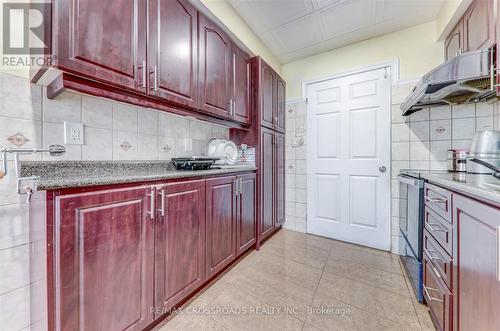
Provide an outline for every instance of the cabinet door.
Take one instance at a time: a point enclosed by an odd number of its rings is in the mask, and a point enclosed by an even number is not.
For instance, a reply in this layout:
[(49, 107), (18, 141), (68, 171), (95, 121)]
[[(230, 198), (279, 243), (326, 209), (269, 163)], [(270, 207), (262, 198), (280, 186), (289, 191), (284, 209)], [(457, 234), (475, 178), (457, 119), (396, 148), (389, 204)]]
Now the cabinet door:
[(116, 1), (88, 0), (62, 0), (55, 2), (55, 21), (54, 25), (56, 41), (54, 52), (57, 57), (57, 66), (67, 71), (90, 78), (124, 88), (144, 92), (146, 82), (142, 81), (146, 52), (146, 0)]
[(199, 95), (200, 101), (199, 108), (209, 113), (225, 118), (229, 117), (230, 99), (230, 80), (229, 73), (231, 66), (230, 58), (231, 52), (231, 47), (229, 39), (223, 31), (200, 13), (198, 14), (199, 36)]
[(237, 215), (237, 255), (242, 254), (256, 242), (256, 174), (249, 174), (247, 175), (238, 176), (239, 186), (239, 197)]
[(261, 136), (260, 175), (261, 189), (260, 215), (260, 229), (261, 239), (265, 239), (274, 229), (274, 214), (273, 210), (274, 206), (274, 185), (275, 181), (274, 176), (275, 176), (274, 159), (274, 131), (262, 127)]
[(156, 238), (155, 249), (155, 306), (161, 308), (172, 308), (206, 281), (205, 274), (205, 185), (203, 180), (173, 183), (157, 189), (157, 220), (155, 224), (155, 234)]
[(263, 61), (261, 59), (261, 84), (260, 89), (261, 101), (261, 125), (271, 129), (275, 128), (274, 127), (274, 120), (275, 98), (276, 80), (274, 72), (272, 68)]
[(236, 176), (227, 177), (212, 179), (206, 181), (206, 209), (207, 231), (206, 237), (207, 239), (206, 247), (207, 261), (207, 278), (209, 278), (221, 270), (236, 258)]
[(495, 26), (493, 8), (493, 0), (475, 0), (464, 15), (463, 19), (464, 23), (464, 47), (465, 51), (472, 51), (490, 47), (495, 43)]
[(445, 55), (445, 60), (448, 60), (456, 56), (463, 51), (463, 41), (464, 37), (463, 32), (463, 22), (462, 19), (452, 31), (446, 39), (444, 43)]
[(275, 130), (284, 133), (285, 131), (285, 114), (286, 108), (285, 91), (286, 87), (285, 83), (281, 78), (277, 77), (276, 80), (276, 94), (275, 117)]
[(154, 0), (149, 2), (149, 47), (148, 45), (150, 94), (167, 101), (190, 107), (196, 107), (197, 97), (197, 10), (186, 0)]
[(274, 195), (275, 205), (275, 227), (282, 225), (285, 221), (285, 139), (284, 134), (275, 133), (274, 149), (275, 149), (274, 163), (275, 181)]
[(231, 79), (232, 83), (232, 90), (233, 110), (232, 119), (241, 123), (247, 124), (251, 124), (250, 97), (250, 57), (235, 45), (233, 45), (232, 58), (232, 75)]
[(136, 188), (118, 189), (56, 197), (56, 217), (55, 221), (57, 236), (55, 246), (55, 264), (56, 294), (60, 313), (56, 316), (56, 330), (142, 330), (154, 319), (150, 309), (153, 302), (153, 276), (154, 254), (153, 222), (148, 214), (150, 206), (149, 187), (137, 187)]
[(453, 285), (454, 300), (455, 319), (454, 330), (500, 330), (500, 315), (496, 312), (500, 304), (500, 250), (499, 246), (500, 234), (500, 209), (489, 206), (456, 194), (453, 197), (454, 220), (456, 225), (455, 229), (455, 241), (453, 259), (455, 269)]

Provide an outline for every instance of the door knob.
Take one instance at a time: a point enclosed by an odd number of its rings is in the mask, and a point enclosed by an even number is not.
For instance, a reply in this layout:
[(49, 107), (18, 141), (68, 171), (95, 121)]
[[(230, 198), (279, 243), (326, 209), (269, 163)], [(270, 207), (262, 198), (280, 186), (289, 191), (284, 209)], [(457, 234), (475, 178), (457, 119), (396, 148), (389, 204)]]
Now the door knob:
[(387, 169), (386, 168), (385, 166), (380, 166), (379, 169), (380, 174), (381, 173), (385, 173)]

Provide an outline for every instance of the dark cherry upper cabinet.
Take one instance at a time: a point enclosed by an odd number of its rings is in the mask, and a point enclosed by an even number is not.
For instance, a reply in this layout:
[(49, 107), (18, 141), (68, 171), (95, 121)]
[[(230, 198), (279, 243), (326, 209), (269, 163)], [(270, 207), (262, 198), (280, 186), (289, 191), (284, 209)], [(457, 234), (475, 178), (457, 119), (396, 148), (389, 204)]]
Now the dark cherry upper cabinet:
[(458, 229), (454, 234), (454, 250), (453, 255), (454, 269), (458, 269), (454, 274), (454, 325), (453, 330), (500, 330), (500, 316), (497, 309), (500, 305), (500, 250), (498, 245), (500, 238), (500, 209), (489, 206), (456, 194), (453, 197), (453, 209), (454, 223)]
[(205, 180), (192, 181), (168, 184), (157, 188), (156, 193), (157, 202), (156, 206), (155, 239), (155, 306), (168, 309), (173, 307), (205, 282), (206, 278), (205, 267)]
[(198, 69), (197, 38), (197, 9), (186, 0), (150, 0), (149, 5), (149, 20), (148, 63), (149, 93), (154, 96), (177, 104), (195, 108), (197, 104), (197, 91), (198, 87), (197, 80)]
[(285, 106), (286, 102), (285, 97), (286, 83), (280, 78), (276, 75), (276, 95), (275, 118), (275, 130), (280, 131), (278, 132), (285, 133), (285, 114), (286, 108)]
[(461, 20), (449, 35), (446, 39), (444, 43), (445, 55), (445, 60), (448, 60), (454, 57), (463, 52), (464, 48), (463, 44), (464, 40), (463, 31), (463, 21)]
[(236, 258), (236, 216), (237, 181), (235, 176), (219, 178), (206, 180), (206, 228), (207, 234), (206, 249), (207, 277), (210, 278), (229, 264)]
[(276, 104), (275, 92), (277, 87), (276, 82), (276, 78), (273, 69), (263, 61), (261, 59), (260, 88), (260, 94), (261, 98), (260, 103), (261, 110), (260, 119), (261, 125), (271, 129), (275, 128), (274, 127), (274, 111)]
[(57, 57), (56, 66), (63, 70), (130, 90), (145, 92), (146, 88), (143, 80), (146, 60), (146, 0), (114, 1), (90, 0), (59, 0), (54, 2), (53, 38), (55, 42), (53, 48), (54, 55)]
[(231, 105), (230, 94), (231, 43), (226, 34), (216, 25), (200, 13), (198, 13), (199, 57), (199, 108), (203, 111), (225, 118), (229, 118)]
[(472, 51), (490, 47), (495, 44), (495, 33), (494, 10), (494, 0), (475, 0), (471, 5), (463, 17), (464, 31), (464, 51)]
[(58, 313), (55, 322), (57, 330), (142, 330), (154, 319), (150, 309), (153, 299), (153, 284), (154, 246), (153, 223), (149, 211), (151, 190), (148, 186), (69, 195), (55, 197), (56, 218), (54, 224), (58, 230), (58, 236), (55, 243), (55, 255), (56, 295)]
[(241, 255), (256, 242), (256, 204), (257, 200), (256, 191), (256, 174), (250, 174), (238, 176), (238, 193), (237, 216), (237, 232), (236, 236), (237, 246), (237, 255)]
[(285, 138), (284, 134), (279, 133), (275, 133), (274, 148), (274, 165), (275, 179), (274, 196), (275, 206), (275, 226), (281, 226), (285, 221)]
[(275, 180), (274, 153), (275, 148), (274, 147), (274, 131), (266, 128), (262, 128), (261, 132), (260, 171), (260, 183), (261, 187), (260, 190), (261, 194), (260, 199), (260, 238), (264, 239), (273, 232), (275, 223), (274, 220), (275, 216), (274, 207), (274, 195), (273, 193)]
[(250, 80), (250, 56), (235, 45), (233, 43), (232, 48), (232, 68), (230, 68), (231, 73), (231, 99), (233, 103), (232, 110), (230, 115), (233, 120), (245, 124), (251, 124), (250, 92), (251, 85)]

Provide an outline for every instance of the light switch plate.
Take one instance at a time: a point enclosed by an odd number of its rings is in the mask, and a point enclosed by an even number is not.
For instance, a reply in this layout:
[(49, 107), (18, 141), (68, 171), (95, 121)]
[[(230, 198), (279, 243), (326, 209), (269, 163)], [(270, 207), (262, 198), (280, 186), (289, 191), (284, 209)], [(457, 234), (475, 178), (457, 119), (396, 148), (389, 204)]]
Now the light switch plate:
[(64, 143), (68, 145), (83, 145), (84, 141), (83, 124), (81, 123), (68, 122), (64, 122)]

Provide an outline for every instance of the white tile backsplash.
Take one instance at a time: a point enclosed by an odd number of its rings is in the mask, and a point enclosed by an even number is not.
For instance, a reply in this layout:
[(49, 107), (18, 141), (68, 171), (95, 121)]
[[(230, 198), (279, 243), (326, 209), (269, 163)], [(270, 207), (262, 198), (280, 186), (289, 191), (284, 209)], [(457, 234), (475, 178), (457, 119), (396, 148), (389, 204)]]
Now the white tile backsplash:
[(82, 147), (82, 160), (88, 161), (89, 160), (113, 160), (113, 131), (109, 129), (105, 129), (90, 127), (85, 127), (84, 130), (85, 143)]
[(73, 122), (81, 122), (82, 118), (82, 95), (66, 91), (62, 93), (54, 99), (48, 99), (46, 90), (44, 87), (43, 103), (43, 122), (63, 123), (64, 121)]
[(113, 105), (112, 101), (104, 99), (87, 96), (82, 96), (82, 117), (83, 125), (87, 127), (106, 129), (113, 129)]
[(113, 102), (113, 130), (125, 131), (132, 132), (138, 132), (138, 108), (134, 106), (117, 102)]

